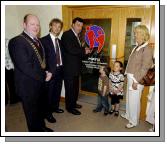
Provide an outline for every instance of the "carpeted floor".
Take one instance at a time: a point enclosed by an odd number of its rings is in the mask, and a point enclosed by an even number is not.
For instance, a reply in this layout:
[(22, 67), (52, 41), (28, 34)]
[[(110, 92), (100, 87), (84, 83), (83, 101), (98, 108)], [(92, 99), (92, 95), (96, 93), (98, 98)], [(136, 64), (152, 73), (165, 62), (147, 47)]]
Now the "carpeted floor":
[[(80, 95), (79, 100), (81, 102), (96, 106), (97, 102), (97, 97), (96, 96), (92, 96)], [(126, 107), (125, 98), (122, 99), (124, 100), (120, 100), (120, 110), (125, 111)], [(109, 96), (109, 100), (108, 98), (109, 101), (109, 105), (111, 103), (111, 99)], [(111, 105), (110, 106), (111, 108)]]
[[(46, 121), (46, 125), (54, 130), (54, 131), (59, 132), (147, 132), (151, 125), (144, 121), (140, 121), (140, 123), (137, 127), (130, 129), (125, 128), (126, 123), (127, 125), (127, 120), (124, 119), (119, 116), (117, 117), (113, 116), (115, 115), (110, 115), (104, 116), (103, 112), (97, 113), (93, 113), (92, 111), (96, 106), (96, 97), (92, 96), (86, 96), (80, 95), (78, 103), (83, 104), (83, 108), (79, 110), (83, 113), (79, 116), (73, 115), (65, 110), (65, 112), (61, 114), (53, 113), (54, 117), (56, 118), (57, 122), (53, 124)], [(14, 132), (22, 132), (27, 131), (27, 128), (24, 114), (22, 108), (21, 103), (11, 105), (7, 105), (5, 110), (6, 112), (6, 120), (5, 118), (7, 131)], [(61, 102), (61, 108), (65, 109), (64, 104), (64, 102)], [(120, 110), (120, 114), (124, 111)]]

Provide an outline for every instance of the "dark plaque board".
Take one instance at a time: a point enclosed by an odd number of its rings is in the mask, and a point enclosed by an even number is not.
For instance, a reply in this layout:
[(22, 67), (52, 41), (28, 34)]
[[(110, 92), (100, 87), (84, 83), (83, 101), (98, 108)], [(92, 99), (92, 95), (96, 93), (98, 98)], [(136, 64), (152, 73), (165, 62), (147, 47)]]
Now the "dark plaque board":
[(99, 69), (100, 65), (108, 65), (109, 63), (110, 43), (109, 45), (110, 40), (111, 30), (111, 19), (88, 19), (86, 20), (85, 21), (85, 25), (83, 31), (81, 35), (81, 40), (82, 42), (85, 41), (85, 45), (89, 47), (89, 43), (86, 43), (85, 39), (86, 29), (89, 26), (93, 26), (95, 25), (101, 27), (105, 33), (104, 44), (100, 52), (98, 51), (98, 47), (94, 47), (92, 48), (92, 52), (82, 60), (82, 64), (81, 81), (81, 90), (89, 92), (97, 93), (97, 89), (99, 73)]

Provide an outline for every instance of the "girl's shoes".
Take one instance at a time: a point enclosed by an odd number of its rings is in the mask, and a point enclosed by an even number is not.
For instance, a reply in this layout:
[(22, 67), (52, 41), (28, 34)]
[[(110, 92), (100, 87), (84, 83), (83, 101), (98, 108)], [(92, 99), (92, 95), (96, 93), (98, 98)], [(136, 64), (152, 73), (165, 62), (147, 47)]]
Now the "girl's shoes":
[(119, 111), (112, 110), (111, 109), (109, 113), (112, 114), (114, 113), (114, 116), (119, 116)]
[(114, 117), (115, 116), (119, 116), (119, 111), (115, 111)]
[(116, 111), (111, 109), (109, 113), (110, 114), (112, 114)]

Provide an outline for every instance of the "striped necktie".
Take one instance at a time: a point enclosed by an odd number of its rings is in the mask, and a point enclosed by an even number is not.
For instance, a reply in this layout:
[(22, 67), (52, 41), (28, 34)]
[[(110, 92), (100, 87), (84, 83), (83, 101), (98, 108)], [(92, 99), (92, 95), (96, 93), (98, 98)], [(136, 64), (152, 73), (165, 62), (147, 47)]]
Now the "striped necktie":
[(60, 65), (60, 54), (58, 42), (58, 38), (55, 38), (55, 42), (56, 56), (56, 63), (59, 67)]
[(43, 55), (43, 54), (41, 46), (39, 40), (36, 38), (34, 38), (35, 45), (37, 46), (38, 52), (39, 52), (42, 57)]

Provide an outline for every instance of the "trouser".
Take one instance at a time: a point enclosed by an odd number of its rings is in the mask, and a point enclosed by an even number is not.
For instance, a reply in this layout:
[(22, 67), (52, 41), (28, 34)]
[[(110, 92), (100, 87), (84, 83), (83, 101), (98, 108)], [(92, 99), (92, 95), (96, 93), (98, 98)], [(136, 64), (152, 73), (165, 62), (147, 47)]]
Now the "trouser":
[(98, 101), (97, 108), (95, 108), (99, 111), (103, 110), (101, 109), (104, 108), (106, 112), (107, 111), (109, 110), (108, 96), (109, 95), (105, 96), (98, 95), (98, 97), (97, 95)]
[(46, 83), (48, 92), (48, 101), (50, 109), (51, 112), (53, 109), (53, 111), (59, 108), (59, 105), (61, 96), (62, 84), (63, 78), (63, 74), (62, 67), (61, 67), (57, 68), (57, 69), (55, 73), (50, 81)]
[(75, 76), (71, 77), (66, 77), (64, 78), (65, 90), (65, 99), (66, 109), (69, 110), (75, 109), (77, 100), (78, 100), (79, 90), (79, 76)]
[(147, 105), (148, 112), (147, 110), (146, 116), (147, 114), (146, 119), (146, 121), (150, 122), (148, 123), (154, 124), (155, 122), (155, 87), (153, 91), (151, 91), (151, 95), (150, 93), (151, 96), (150, 103), (151, 104)]
[(34, 81), (33, 83), (25, 84), (24, 90), (21, 90), (23, 91), (19, 93), (22, 95), (20, 95), (22, 102), (23, 108), (25, 115), (27, 123), (28, 129), (31, 132), (38, 132), (42, 131), (42, 127), (45, 127), (44, 116), (45, 118), (45, 111), (46, 103), (45, 105), (46, 99), (46, 98), (43, 91), (44, 89), (44, 83), (39, 83), (41, 82)]
[(137, 89), (138, 90), (135, 90), (132, 88), (133, 80), (129, 74), (127, 76), (127, 86), (126, 101), (126, 111), (127, 117), (130, 123), (134, 124), (132, 125), (137, 125), (139, 121), (140, 111), (140, 101), (142, 93), (144, 86), (140, 84), (138, 84)]

